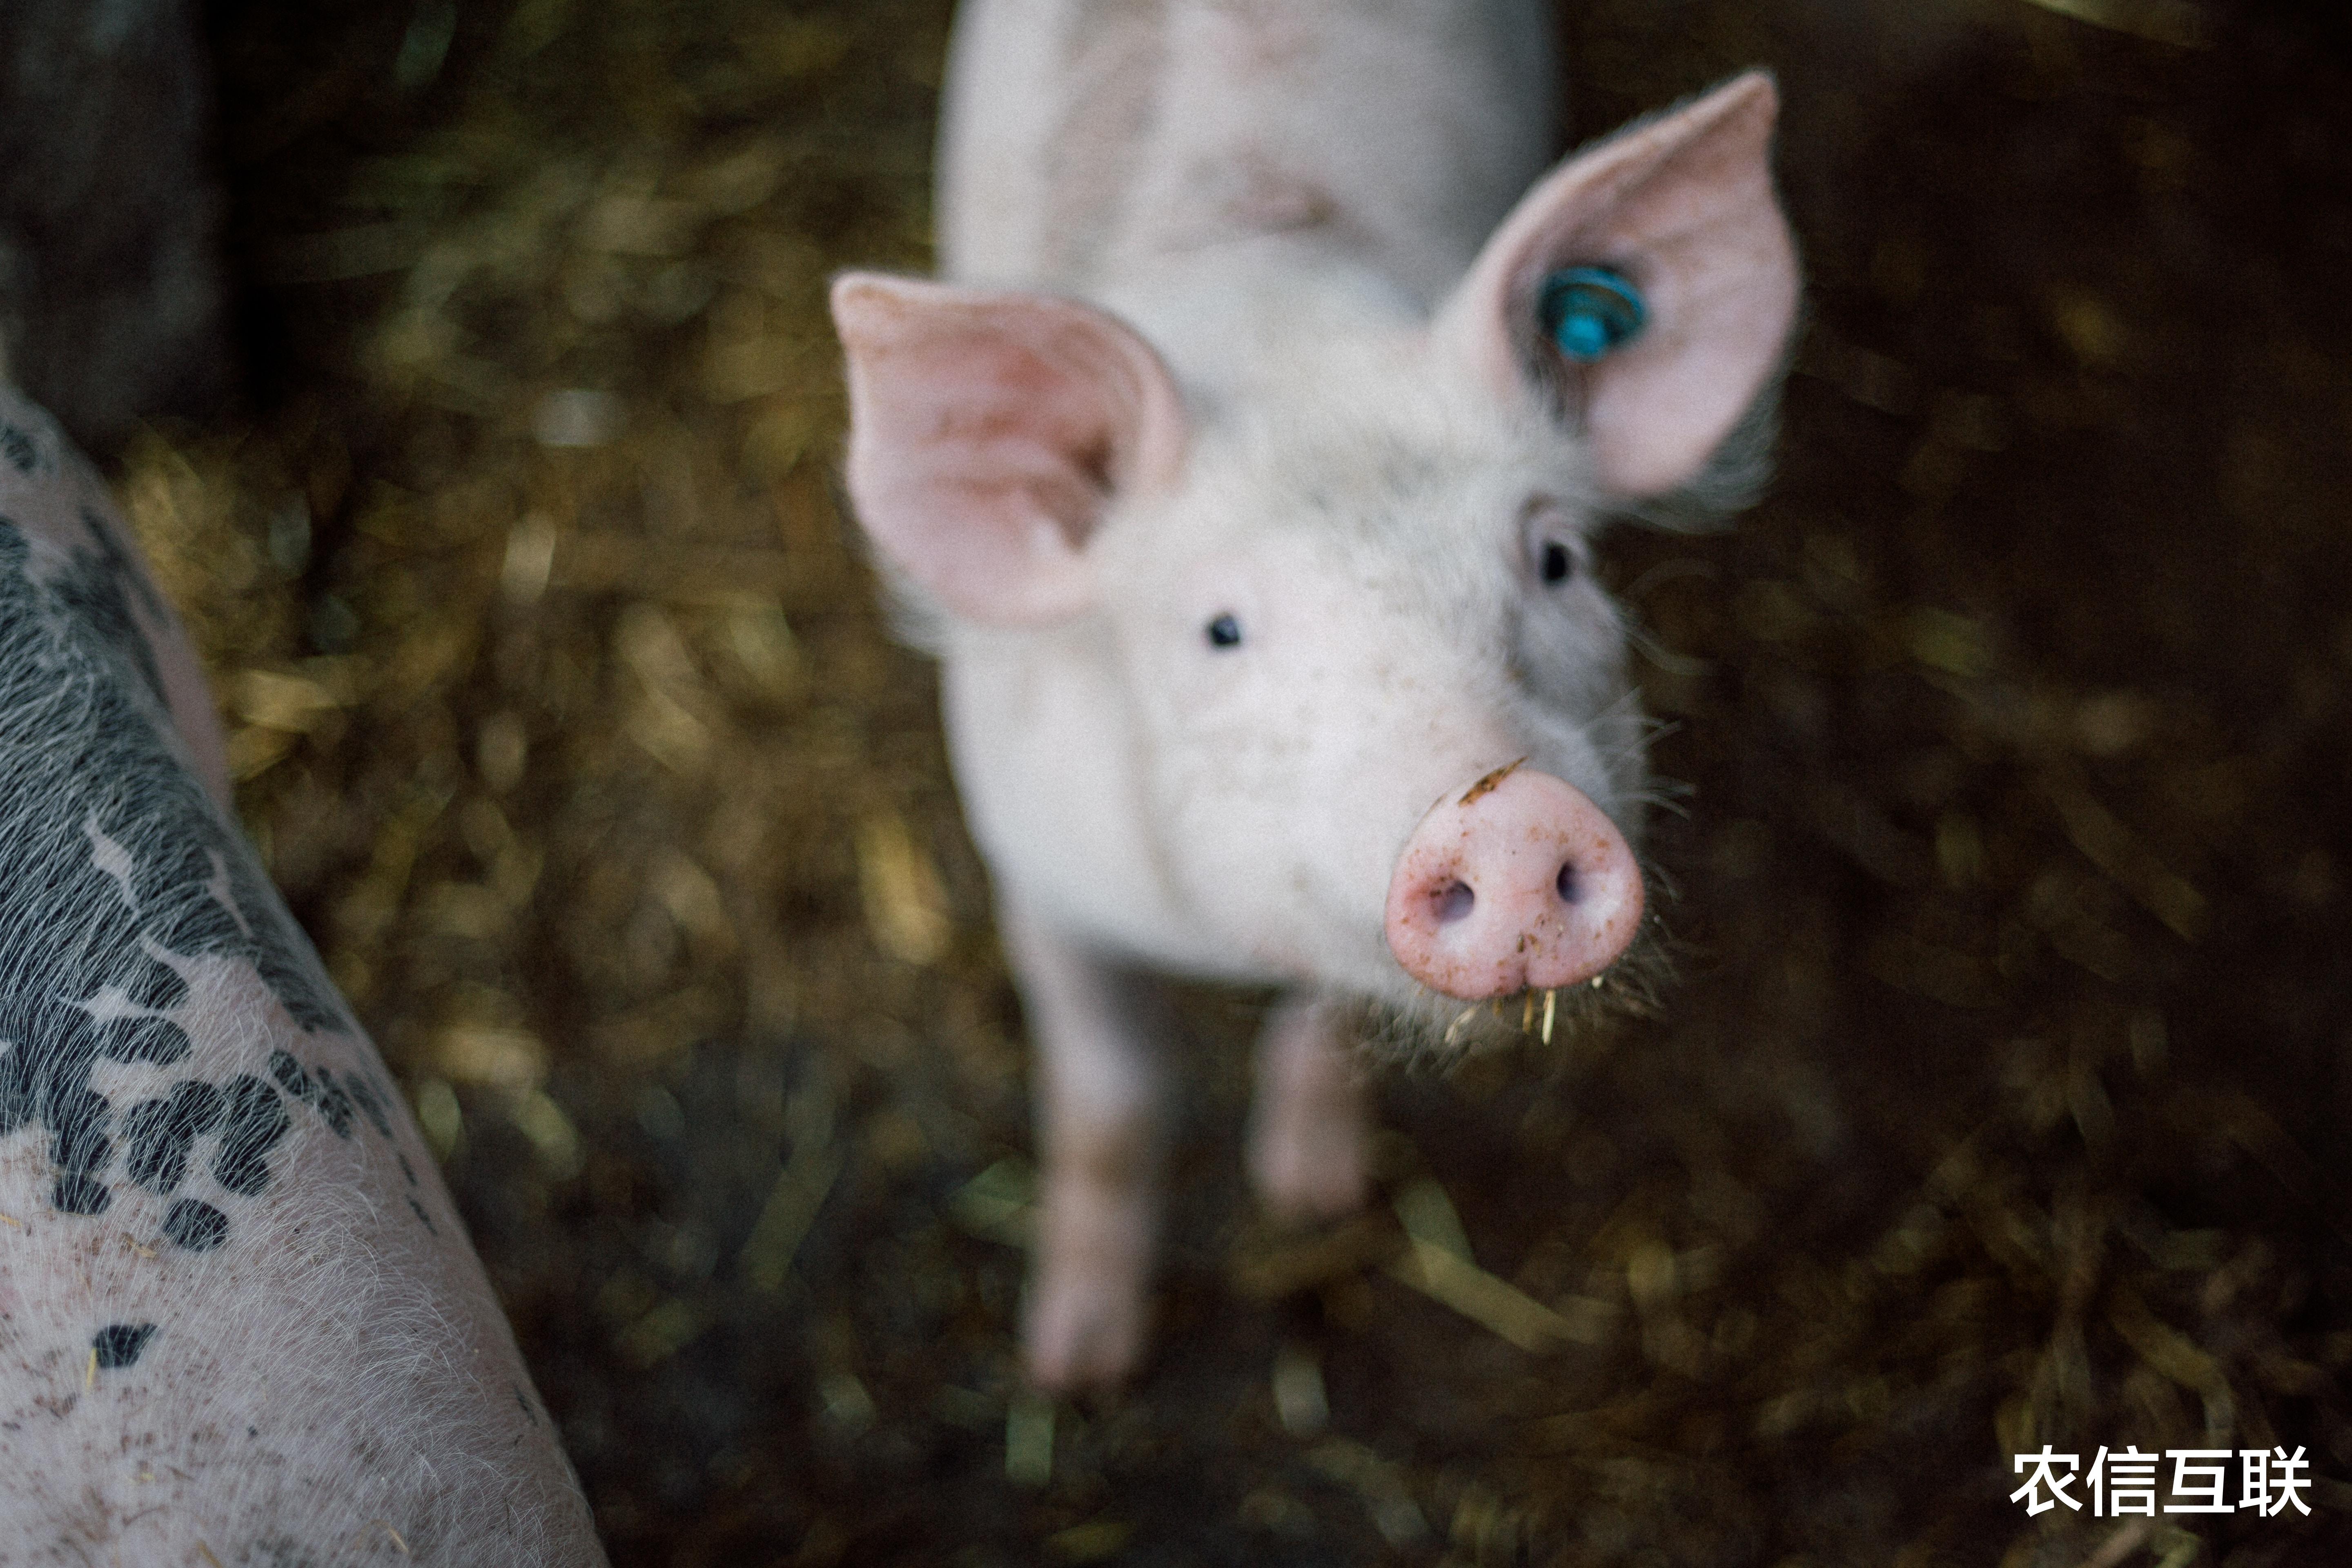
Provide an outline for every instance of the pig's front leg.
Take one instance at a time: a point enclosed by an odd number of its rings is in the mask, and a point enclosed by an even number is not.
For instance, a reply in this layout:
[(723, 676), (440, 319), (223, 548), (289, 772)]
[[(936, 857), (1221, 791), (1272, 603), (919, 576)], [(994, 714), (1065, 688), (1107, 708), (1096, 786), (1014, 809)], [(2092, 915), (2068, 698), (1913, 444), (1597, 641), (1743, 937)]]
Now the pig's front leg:
[(1248, 1157), (1254, 1183), (1267, 1211), (1280, 1221), (1306, 1221), (1336, 1217), (1361, 1206), (1368, 1184), (1369, 1110), (1366, 1089), (1342, 1010), (1328, 1000), (1312, 994), (1286, 998), (1268, 1018), (1259, 1041), (1257, 1085)]
[(1029, 1376), (1043, 1388), (1056, 1391), (1115, 1385), (1133, 1369), (1146, 1334), (1150, 1278), (1159, 1226), (1166, 1132), (1164, 1069), (1155, 1043), (1167, 1025), (1150, 981), (1087, 952), (1012, 907), (1008, 899), (1002, 923), (1036, 1048), (1041, 1178), (1024, 1341)]

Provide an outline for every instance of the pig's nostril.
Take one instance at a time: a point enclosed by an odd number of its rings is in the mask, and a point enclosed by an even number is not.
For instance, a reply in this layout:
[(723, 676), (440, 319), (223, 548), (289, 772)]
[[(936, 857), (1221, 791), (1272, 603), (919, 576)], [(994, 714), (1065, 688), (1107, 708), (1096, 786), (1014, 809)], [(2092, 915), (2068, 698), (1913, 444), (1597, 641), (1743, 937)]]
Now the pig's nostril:
[(1436, 917), (1441, 924), (1451, 924), (1467, 917), (1475, 904), (1475, 894), (1468, 883), (1456, 879), (1448, 884), (1435, 895), (1433, 901)]
[(1580, 881), (1573, 862), (1562, 863), (1555, 879), (1555, 889), (1559, 898), (1564, 901), (1572, 905), (1580, 901)]

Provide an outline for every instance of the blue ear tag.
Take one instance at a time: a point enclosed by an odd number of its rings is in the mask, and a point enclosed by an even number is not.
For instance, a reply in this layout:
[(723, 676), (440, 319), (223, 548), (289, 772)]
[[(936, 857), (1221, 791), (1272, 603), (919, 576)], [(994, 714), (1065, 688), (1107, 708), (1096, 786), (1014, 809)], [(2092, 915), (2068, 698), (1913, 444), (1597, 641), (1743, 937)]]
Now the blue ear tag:
[(1586, 364), (1600, 359), (1638, 334), (1646, 323), (1647, 309), (1640, 291), (1619, 272), (1603, 268), (1578, 267), (1553, 273), (1545, 279), (1538, 299), (1538, 322), (1570, 361)]

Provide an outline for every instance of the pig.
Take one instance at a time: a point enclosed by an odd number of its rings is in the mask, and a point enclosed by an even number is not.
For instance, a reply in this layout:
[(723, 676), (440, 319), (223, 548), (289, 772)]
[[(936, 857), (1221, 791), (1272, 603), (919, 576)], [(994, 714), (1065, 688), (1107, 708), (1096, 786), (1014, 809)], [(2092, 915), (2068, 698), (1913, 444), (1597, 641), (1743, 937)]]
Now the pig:
[(223, 737), (185, 635), (147, 576), (104, 488), (46, 415), (12, 389), (0, 388), (0, 1566), (52, 1563), (244, 1565), (410, 1560), (476, 1568), (604, 1563), (576, 1479), (405, 1103), (235, 825)]
[(831, 291), (849, 395), (848, 496), (911, 622), (939, 658), (951, 763), (1037, 1052), (1041, 1183), (1024, 1362), (1048, 1391), (1114, 1385), (1133, 1371), (1146, 1336), (1168, 1074), (1158, 973), (1280, 988), (1263, 1032), (1248, 1165), (1266, 1209), (1286, 1219), (1343, 1214), (1367, 1194), (1367, 1107), (1354, 1042), (1361, 1032), (1454, 1048), (1622, 977), (1649, 944), (1640, 844), (1645, 739), (1621, 612), (1592, 574), (1590, 539), (1612, 516), (1676, 521), (1740, 502), (1756, 484), (1799, 289), (1794, 246), (1769, 171), (1776, 87), (1752, 71), (1545, 170), (1554, 77), (1542, 10), (1533, 0), (974, 0), (958, 17), (940, 134), (939, 282), (850, 272)]

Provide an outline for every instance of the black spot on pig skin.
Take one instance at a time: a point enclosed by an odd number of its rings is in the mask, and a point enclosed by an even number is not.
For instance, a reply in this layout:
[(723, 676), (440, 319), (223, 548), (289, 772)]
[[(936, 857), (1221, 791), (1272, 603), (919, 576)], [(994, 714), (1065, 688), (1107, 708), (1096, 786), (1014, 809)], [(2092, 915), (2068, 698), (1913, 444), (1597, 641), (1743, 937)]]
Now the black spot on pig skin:
[(185, 1174), (194, 1141), (216, 1130), (226, 1114), (223, 1095), (210, 1084), (192, 1079), (175, 1085), (168, 1100), (151, 1100), (137, 1106), (123, 1119), (123, 1131), (131, 1144), (127, 1170), (134, 1182), (162, 1195), (176, 1190)]
[(381, 1137), (392, 1138), (392, 1128), (382, 1091), (369, 1082), (363, 1070), (346, 1073), (343, 1083), (352, 1103), (356, 1105)]
[(338, 1138), (349, 1140), (352, 1132), (353, 1112), (352, 1097), (324, 1066), (315, 1068), (313, 1074), (318, 1088), (312, 1103)]
[(58, 578), (50, 586), (68, 611), (87, 625), (103, 643), (121, 651), (128, 658), (159, 705), (169, 706), (152, 648), (131, 612), (131, 599), (136, 597), (150, 616), (161, 617), (164, 607), (118, 537), (101, 518), (84, 507), (79, 516), (95, 547), (94, 552), (75, 552), (78, 565), (87, 566)]
[(52, 1185), (52, 1204), (59, 1211), (69, 1214), (93, 1215), (104, 1213), (110, 1205), (111, 1194), (103, 1184), (89, 1176), (76, 1173), (58, 1175)]
[(380, 1135), (389, 1139), (394, 1135), (383, 1091), (369, 1081), (363, 1069), (347, 1071), (340, 1080), (327, 1066), (316, 1066), (306, 1070), (291, 1054), (281, 1049), (272, 1053), (269, 1065), (272, 1076), (292, 1099), (310, 1105), (340, 1138), (351, 1138), (355, 1110), (368, 1120)]
[(217, 1247), (226, 1238), (227, 1219), (218, 1209), (198, 1200), (184, 1199), (173, 1204), (164, 1218), (163, 1228), (169, 1240), (188, 1250), (201, 1252)]
[(299, 1101), (309, 1101), (313, 1092), (311, 1083), (299, 1063), (291, 1054), (281, 1048), (273, 1050), (268, 1061), (270, 1074), (288, 1095)]
[(270, 1177), (265, 1157), (289, 1131), (291, 1123), (276, 1092), (261, 1079), (248, 1074), (234, 1078), (225, 1090), (226, 1111), (219, 1149), (213, 1164), (214, 1177), (226, 1190), (244, 1195), (257, 1195), (265, 1189)]
[(178, 1026), (168, 1018), (152, 1016), (119, 1019), (106, 1026), (100, 1054), (112, 1059), (167, 1065), (180, 1060), (188, 1054), (189, 1043)]
[(133, 1365), (158, 1327), (152, 1323), (112, 1324), (100, 1329), (93, 1338), (92, 1344), (98, 1369), (111, 1370)]

